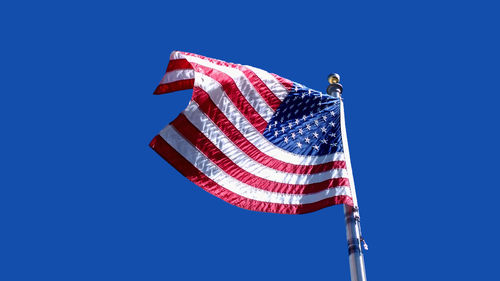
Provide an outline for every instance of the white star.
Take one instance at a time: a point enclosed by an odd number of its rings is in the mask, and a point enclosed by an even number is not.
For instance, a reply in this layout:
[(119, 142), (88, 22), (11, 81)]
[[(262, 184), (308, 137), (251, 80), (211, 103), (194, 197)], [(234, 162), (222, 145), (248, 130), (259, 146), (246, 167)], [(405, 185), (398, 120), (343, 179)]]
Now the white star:
[(285, 136), (284, 138), (284, 142), (287, 143), (288, 143), (288, 137)]
[(275, 128), (277, 126), (278, 122), (276, 121), (274, 121)]
[(324, 134), (325, 133), (327, 132), (327, 129), (324, 127), (322, 127), (321, 130)]
[(312, 117), (314, 116), (314, 115), (312, 111), (310, 113), (311, 118)]
[(291, 136), (294, 140), (296, 136), (295, 133), (292, 133)]
[(329, 133), (330, 138), (331, 137), (335, 137), (337, 135), (334, 133)]
[(330, 111), (330, 115), (335, 116), (335, 112), (334, 111)]
[(329, 125), (333, 127), (335, 127), (335, 123), (333, 122), (329, 122)]
[(319, 122), (320, 121), (316, 120), (314, 122), (316, 126), (319, 126)]
[(322, 143), (327, 144), (327, 141), (324, 139), (320, 140)]
[(290, 124), (288, 125), (289, 129), (292, 129), (293, 126), (292, 123), (288, 123)]
[(305, 141), (306, 143), (310, 143), (310, 139), (307, 137), (306, 136)]
[(301, 98), (303, 99), (304, 98), (306, 94), (304, 93), (302, 93)]
[(311, 130), (311, 128), (310, 124), (306, 124), (306, 126), (307, 130)]
[(316, 132), (314, 132), (313, 135), (316, 139), (317, 138), (319, 137), (319, 134)]
[(297, 126), (300, 122), (299, 119), (296, 119), (295, 122)]
[(319, 151), (319, 146), (317, 145), (313, 145), (313, 147), (314, 149)]
[(275, 137), (277, 137), (279, 133), (277, 132), (279, 131), (275, 131), (274, 134)]
[(285, 127), (282, 127), (281, 129), (282, 133), (285, 133), (285, 129), (286, 131)]
[(322, 92), (320, 92), (319, 96), (321, 99), (323, 95)]
[(331, 143), (330, 146), (333, 146), (331, 147), (336, 146), (337, 146), (337, 143)]
[(303, 115), (302, 119), (303, 119), (305, 122), (307, 118), (306, 115)]
[(302, 128), (299, 128), (298, 132), (301, 136), (303, 133), (303, 132)]
[(310, 88), (308, 91), (308, 95), (310, 96), (311, 92), (312, 92)]
[(297, 144), (297, 147), (302, 148), (302, 145), (299, 141)]
[(322, 118), (325, 122), (327, 120), (327, 116), (322, 116)]

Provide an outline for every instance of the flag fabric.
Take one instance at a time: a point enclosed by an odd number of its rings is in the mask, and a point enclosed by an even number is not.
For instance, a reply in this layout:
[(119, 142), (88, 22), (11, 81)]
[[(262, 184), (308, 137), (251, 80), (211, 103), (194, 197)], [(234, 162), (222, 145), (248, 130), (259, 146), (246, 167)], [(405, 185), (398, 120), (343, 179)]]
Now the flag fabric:
[(345, 134), (342, 100), (309, 88), (300, 84), (251, 66), (229, 63), (186, 52), (173, 51), (166, 72), (154, 94), (162, 94), (180, 90), (193, 89), (192, 98), (186, 109), (151, 141), (150, 146), (183, 175), (208, 192), (231, 204), (250, 210), (287, 214), (299, 214), (311, 212), (336, 204), (353, 204), (351, 192), (353, 183)]

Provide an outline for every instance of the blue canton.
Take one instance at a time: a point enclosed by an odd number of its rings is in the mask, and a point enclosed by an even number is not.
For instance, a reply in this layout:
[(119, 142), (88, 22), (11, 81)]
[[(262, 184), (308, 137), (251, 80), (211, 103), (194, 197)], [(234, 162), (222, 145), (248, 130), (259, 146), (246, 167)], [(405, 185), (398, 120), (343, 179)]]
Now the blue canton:
[(329, 95), (308, 88), (295, 82), (294, 87), (280, 105), (272, 117), (263, 134), (267, 139), (275, 145), (281, 148), (296, 154), (317, 156), (329, 154), (337, 152), (343, 152), (340, 125), (340, 100)]

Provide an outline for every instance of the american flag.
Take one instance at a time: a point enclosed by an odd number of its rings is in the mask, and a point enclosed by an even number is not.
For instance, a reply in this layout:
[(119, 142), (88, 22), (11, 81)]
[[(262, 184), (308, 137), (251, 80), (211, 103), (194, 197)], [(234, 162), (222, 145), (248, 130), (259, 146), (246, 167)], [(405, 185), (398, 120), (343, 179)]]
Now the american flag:
[(236, 206), (251, 210), (287, 214), (299, 214), (311, 212), (336, 204), (352, 204), (351, 188), (353, 183), (345, 134), (341, 99), (317, 91), (254, 67), (226, 62), (186, 52), (173, 51), (166, 73), (154, 93), (162, 94), (180, 90), (193, 89), (192, 99), (186, 109), (151, 141), (150, 146), (162, 157), (187, 178), (208, 192)]

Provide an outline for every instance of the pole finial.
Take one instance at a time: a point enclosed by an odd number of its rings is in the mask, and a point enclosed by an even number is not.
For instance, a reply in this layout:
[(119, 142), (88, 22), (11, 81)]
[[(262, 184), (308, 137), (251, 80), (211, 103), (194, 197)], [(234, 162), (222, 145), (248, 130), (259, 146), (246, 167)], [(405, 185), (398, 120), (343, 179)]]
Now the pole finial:
[(330, 85), (327, 88), (327, 93), (332, 96), (336, 97), (340, 97), (341, 93), (342, 93), (343, 89), (342, 85), (339, 83), (340, 79), (340, 75), (336, 73), (334, 73), (329, 75), (328, 76), (328, 81)]
[(328, 80), (329, 84), (339, 83), (340, 79), (340, 75), (336, 73), (335, 73), (328, 75)]

